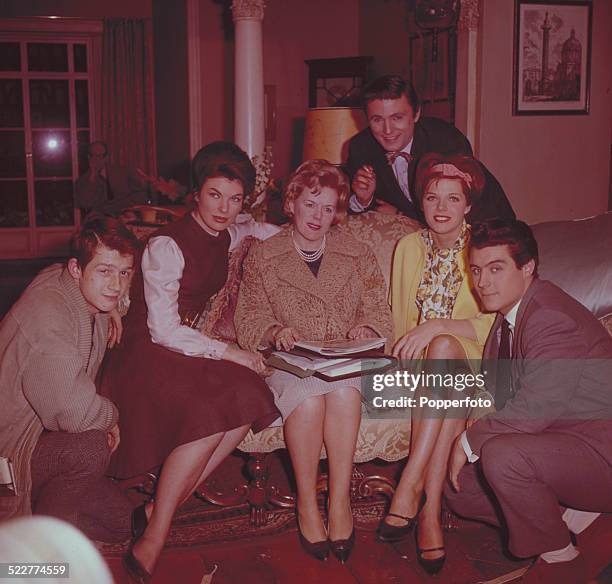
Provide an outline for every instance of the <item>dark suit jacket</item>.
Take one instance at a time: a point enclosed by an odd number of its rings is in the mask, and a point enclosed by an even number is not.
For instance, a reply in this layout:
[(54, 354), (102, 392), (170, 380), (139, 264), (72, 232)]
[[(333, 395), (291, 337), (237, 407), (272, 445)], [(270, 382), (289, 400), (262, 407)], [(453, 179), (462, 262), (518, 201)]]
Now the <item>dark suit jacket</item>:
[(147, 199), (146, 187), (141, 178), (129, 170), (121, 166), (111, 164), (107, 166), (107, 181), (98, 175), (93, 183), (89, 179), (89, 170), (76, 180), (74, 187), (74, 203), (76, 207), (91, 210), (103, 214), (118, 215), (124, 210), (134, 205), (145, 204)]
[[(536, 278), (521, 300), (514, 330), (512, 353), (512, 380), (514, 395), (506, 403), (503, 409), (481, 419), (467, 430), (467, 438), (473, 452), (478, 455), (487, 440), (503, 434), (553, 432), (571, 434), (586, 442), (612, 465), (612, 339), (598, 320), (583, 306), (551, 282)], [(498, 331), (504, 317), (498, 315), (487, 340), (484, 351), (485, 371), (490, 371), (486, 361), (496, 359), (498, 352)], [(487, 388), (494, 394), (494, 379), (491, 387), (487, 377)]]
[[(371, 165), (376, 172), (377, 185), (372, 208), (376, 199), (384, 200), (397, 208), (404, 214), (425, 223), (421, 209), (407, 199), (398, 184), (391, 166), (387, 161), (384, 150), (374, 138), (368, 127), (350, 140), (348, 159), (345, 168), (351, 180), (358, 169), (365, 164)], [(439, 119), (423, 117), (416, 123), (411, 153), (415, 159), (408, 166), (410, 194), (414, 197), (414, 187), (417, 163), (423, 155), (430, 152), (438, 152), (446, 154), (461, 154), (472, 155), (472, 148), (466, 137), (452, 125)], [(500, 184), (481, 162), (486, 179), (484, 190), (480, 198), (473, 206), (467, 218), (471, 222), (495, 218), (515, 218), (514, 212)]]

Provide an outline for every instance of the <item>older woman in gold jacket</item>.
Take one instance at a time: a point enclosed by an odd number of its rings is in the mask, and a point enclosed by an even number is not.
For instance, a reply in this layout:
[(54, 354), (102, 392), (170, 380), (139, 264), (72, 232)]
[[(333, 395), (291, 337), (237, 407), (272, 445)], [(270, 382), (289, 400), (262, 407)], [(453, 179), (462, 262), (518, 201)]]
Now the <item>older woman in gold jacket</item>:
[[(274, 346), (278, 349), (290, 350), (298, 339), (313, 341), (383, 337), (390, 341), (392, 334), (391, 316), (385, 297), (384, 279), (373, 253), (367, 246), (333, 227), (346, 213), (349, 193), (347, 178), (327, 161), (315, 160), (302, 164), (290, 178), (285, 190), (284, 210), (292, 219), (292, 226), (266, 241), (256, 243), (246, 260), (235, 319), (240, 346), (253, 350), (265, 346)], [(352, 465), (361, 414), (360, 378), (327, 382), (311, 377), (302, 379), (282, 371), (275, 371), (268, 380), (284, 422), (284, 435), (295, 473), (297, 486), (297, 512), (300, 540), (305, 550), (318, 559), (326, 559), (329, 549), (343, 562), (350, 556), (354, 542), (354, 532), (349, 493)], [(324, 443), (329, 463), (329, 534), (327, 534), (318, 509), (316, 493), (319, 460)]]

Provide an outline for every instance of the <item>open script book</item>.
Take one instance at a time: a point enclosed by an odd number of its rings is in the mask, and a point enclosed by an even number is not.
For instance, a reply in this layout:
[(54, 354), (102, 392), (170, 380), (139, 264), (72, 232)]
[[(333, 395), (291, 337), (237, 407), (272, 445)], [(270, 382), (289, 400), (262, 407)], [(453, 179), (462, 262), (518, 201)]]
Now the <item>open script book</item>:
[(267, 364), (277, 369), (283, 370), (302, 378), (314, 375), (325, 380), (334, 380), (351, 377), (355, 377), (363, 374), (385, 369), (395, 363), (395, 358), (383, 355), (362, 356), (354, 358), (326, 358), (295, 349), (291, 352), (273, 351), (267, 360)]
[(377, 349), (385, 345), (386, 338), (376, 338), (374, 339), (367, 339), (351, 340), (343, 339), (339, 340), (315, 342), (305, 341), (296, 341), (295, 347), (303, 349), (326, 356), (336, 356), (349, 355)]

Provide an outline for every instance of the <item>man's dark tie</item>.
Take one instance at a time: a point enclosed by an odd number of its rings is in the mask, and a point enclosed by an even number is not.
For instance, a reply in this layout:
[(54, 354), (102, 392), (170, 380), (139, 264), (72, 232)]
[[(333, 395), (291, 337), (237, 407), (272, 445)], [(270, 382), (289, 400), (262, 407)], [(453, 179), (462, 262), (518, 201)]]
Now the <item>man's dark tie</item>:
[(386, 153), (386, 157), (389, 164), (392, 165), (398, 157), (402, 157), (409, 163), (415, 158), (410, 154), (406, 152), (400, 151), (390, 151)]
[(504, 318), (501, 328), (501, 334), (496, 371), (495, 384), (495, 404), (496, 410), (501, 410), (512, 394), (511, 373), (511, 332), (509, 322)]
[(107, 201), (112, 201), (114, 198), (114, 193), (112, 190), (108, 176), (100, 175), (104, 183)]

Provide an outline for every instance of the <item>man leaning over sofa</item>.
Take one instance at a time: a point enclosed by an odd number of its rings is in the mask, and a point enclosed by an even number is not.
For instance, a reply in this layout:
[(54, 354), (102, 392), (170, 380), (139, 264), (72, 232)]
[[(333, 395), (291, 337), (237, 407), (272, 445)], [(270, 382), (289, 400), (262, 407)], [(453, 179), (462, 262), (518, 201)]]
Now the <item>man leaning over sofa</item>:
[[(449, 463), (450, 480), (454, 489), (447, 488), (445, 494), (451, 509), (460, 515), (507, 527), (510, 551), (518, 557), (540, 556), (523, 578), (526, 583), (584, 583), (611, 558), (601, 557), (601, 547), (612, 540), (612, 507), (612, 339), (593, 315), (583, 306), (552, 283), (537, 278), (538, 248), (530, 228), (522, 222), (497, 220), (474, 226), (470, 246), (470, 263), (476, 289), (486, 310), (499, 313), (485, 346), (484, 359), (496, 359), (486, 378), (494, 376), (493, 390), (497, 410), (474, 423), (456, 439)], [(576, 536), (577, 547), (572, 543), (570, 532)]]

